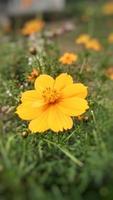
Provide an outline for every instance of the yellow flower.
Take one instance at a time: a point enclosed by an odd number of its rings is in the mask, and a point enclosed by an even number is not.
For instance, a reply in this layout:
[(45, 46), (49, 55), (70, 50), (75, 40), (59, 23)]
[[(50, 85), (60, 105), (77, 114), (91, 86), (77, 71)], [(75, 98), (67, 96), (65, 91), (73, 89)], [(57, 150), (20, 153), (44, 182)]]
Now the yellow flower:
[(113, 33), (110, 33), (108, 37), (108, 41), (109, 43), (113, 43)]
[(19, 116), (21, 118), (24, 120), (30, 120), (29, 127), (29, 129), (33, 132), (43, 132), (49, 129), (54, 130), (52, 131), (57, 132), (65, 130), (72, 128), (73, 124), (73, 122), (71, 116), (78, 116), (84, 113), (89, 108), (88, 105), (87, 100), (85, 100), (85, 99), (87, 95), (87, 87), (80, 83), (73, 83), (73, 80), (71, 76), (65, 73), (61, 73), (56, 79), (54, 79), (50, 76), (45, 74), (39, 76), (36, 80), (34, 86), (35, 84), (35, 88), (34, 90), (30, 90), (23, 93), (21, 99), (22, 103), (17, 107), (17, 111), (16, 112)]
[(87, 49), (91, 49), (97, 51), (98, 51), (102, 50), (102, 46), (98, 40), (94, 38), (91, 38), (90, 35), (86, 34), (81, 34), (76, 40), (75, 42), (78, 44), (83, 44)]
[(102, 10), (103, 14), (108, 15), (112, 15), (113, 13), (113, 2), (109, 2), (105, 4), (104, 5), (102, 8)]
[(59, 62), (61, 62), (63, 64), (71, 64), (77, 61), (78, 57), (78, 55), (73, 53), (65, 53), (64, 55), (60, 57)]
[(78, 44), (85, 44), (89, 41), (90, 37), (88, 34), (82, 34), (74, 41)]
[(22, 34), (25, 35), (30, 35), (34, 33), (38, 32), (42, 30), (44, 26), (44, 22), (42, 20), (34, 19), (35, 20), (31, 20), (26, 23), (25, 24), (21, 31)]
[(106, 71), (106, 73), (105, 71), (106, 76), (112, 80), (113, 80), (113, 67), (109, 67)]
[(36, 69), (34, 67), (31, 73), (27, 78), (29, 82), (34, 82), (35, 80), (39, 75), (39, 71)]
[(85, 45), (85, 46), (87, 49), (91, 49), (97, 51), (98, 51), (102, 50), (102, 46), (98, 40), (96, 39), (91, 38)]

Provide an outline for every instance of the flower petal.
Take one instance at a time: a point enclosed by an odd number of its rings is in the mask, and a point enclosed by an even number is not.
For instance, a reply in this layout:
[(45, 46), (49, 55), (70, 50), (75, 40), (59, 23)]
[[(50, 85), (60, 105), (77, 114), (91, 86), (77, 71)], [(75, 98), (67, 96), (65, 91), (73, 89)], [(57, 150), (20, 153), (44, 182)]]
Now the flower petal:
[(26, 108), (26, 106), (30, 107), (28, 106), (33, 107), (39, 107), (44, 105), (45, 104), (44, 100), (41, 95), (42, 94), (40, 94), (35, 90), (31, 90), (27, 91), (23, 93), (22, 94), (21, 100), (23, 104), (24, 103)]
[(45, 74), (44, 75), (40, 75), (36, 80), (35, 82), (35, 86), (36, 90), (40, 91), (38, 90), (40, 89), (41, 90), (47, 88), (48, 87), (53, 88), (54, 83), (54, 79), (50, 76)]
[(62, 90), (62, 94), (63, 98), (71, 97), (75, 97), (86, 98), (87, 94), (87, 87), (80, 83), (75, 83), (77, 84), (72, 84), (66, 87)]
[(47, 110), (43, 112), (41, 112), (41, 113), (36, 119), (32, 120), (29, 124), (29, 129), (33, 132), (43, 132), (49, 129), (48, 126), (48, 120), (47, 122), (48, 118), (48, 111)]
[(55, 105), (51, 106), (48, 110), (49, 113), (48, 118), (48, 125), (50, 129), (56, 132), (63, 131), (63, 129), (66, 130), (72, 128), (73, 124), (73, 122), (71, 118), (72, 117), (70, 117), (66, 115), (58, 109), (57, 105)]
[(28, 102), (36, 100), (42, 97), (40, 95), (36, 90), (29, 90), (27, 91), (22, 93), (21, 100), (22, 102), (27, 101)]
[(78, 116), (84, 113), (86, 110), (87, 109), (89, 108), (88, 105), (87, 101), (84, 99), (77, 97), (71, 97), (73, 98), (69, 98), (63, 99), (60, 103), (59, 101), (58, 107), (59, 105), (59, 109), (61, 109), (61, 112), (70, 116)]
[(55, 80), (54, 88), (58, 89), (56, 90), (61, 90), (65, 87), (73, 83), (73, 80), (71, 76), (66, 73), (62, 73), (62, 74), (58, 76)]
[(39, 116), (42, 111), (44, 108), (42, 107), (38, 107), (40, 108), (33, 107), (29, 104), (30, 105), (26, 104), (22, 103), (24, 104), (20, 104), (17, 108), (16, 112), (19, 116), (21, 119), (26, 120), (30, 120), (34, 119)]

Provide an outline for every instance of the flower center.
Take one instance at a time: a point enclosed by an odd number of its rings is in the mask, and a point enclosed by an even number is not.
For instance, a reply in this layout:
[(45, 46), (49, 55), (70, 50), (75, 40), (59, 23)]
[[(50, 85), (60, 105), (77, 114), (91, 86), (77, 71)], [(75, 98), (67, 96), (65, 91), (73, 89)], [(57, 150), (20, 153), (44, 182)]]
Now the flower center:
[(60, 93), (55, 89), (50, 89), (52, 88), (48, 87), (44, 90), (43, 89), (42, 96), (44, 99), (46, 103), (52, 103), (50, 104), (56, 103), (56, 102), (59, 98), (60, 97)]

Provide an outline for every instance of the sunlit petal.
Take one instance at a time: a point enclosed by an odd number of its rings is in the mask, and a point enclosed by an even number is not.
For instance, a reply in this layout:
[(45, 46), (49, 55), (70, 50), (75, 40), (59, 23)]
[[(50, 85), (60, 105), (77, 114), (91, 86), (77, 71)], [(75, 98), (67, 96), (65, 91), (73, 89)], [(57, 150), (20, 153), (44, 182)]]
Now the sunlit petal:
[(50, 76), (45, 74), (44, 75), (40, 75), (36, 80), (35, 82), (35, 86), (36, 90), (40, 91), (39, 90), (39, 89), (42, 90), (46, 88), (47, 87), (53, 88), (54, 83), (54, 79)]
[(61, 90), (68, 85), (72, 84), (73, 82), (73, 80), (71, 76), (65, 73), (62, 73), (62, 74), (58, 76), (55, 80), (54, 88), (59, 89), (57, 90)]
[(73, 122), (71, 118), (71, 117), (68, 116), (64, 114), (64, 113), (60, 111), (57, 105), (54, 105), (50, 107), (48, 111), (49, 115), (48, 116), (48, 124), (51, 130), (55, 131), (56, 132), (57, 132), (65, 130), (72, 128), (73, 124)]
[(42, 112), (41, 111), (40, 115), (29, 123), (29, 129), (33, 132), (43, 132), (47, 130), (48, 130), (49, 126), (48, 128), (48, 111), (47, 110)]
[(66, 87), (62, 90), (62, 94), (63, 98), (71, 97), (75, 97), (86, 98), (87, 94), (87, 87), (86, 87), (82, 84), (80, 83), (76, 83), (78, 84), (72, 84)]
[(77, 97), (73, 97), (71, 98), (67, 98), (63, 100), (60, 102), (59, 103), (59, 107), (63, 113), (64, 113), (70, 116), (78, 116), (82, 114), (89, 108), (88, 105), (87, 101), (84, 99)]

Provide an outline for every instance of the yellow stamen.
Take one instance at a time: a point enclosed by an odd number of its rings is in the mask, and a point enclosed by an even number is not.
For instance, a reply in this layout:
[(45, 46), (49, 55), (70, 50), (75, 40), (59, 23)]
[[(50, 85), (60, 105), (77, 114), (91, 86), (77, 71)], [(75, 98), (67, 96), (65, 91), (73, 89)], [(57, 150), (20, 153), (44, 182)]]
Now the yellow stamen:
[(43, 89), (42, 96), (44, 99), (46, 103), (54, 103), (59, 99), (60, 95), (60, 94), (56, 89), (52, 89), (49, 87), (47, 87), (44, 91)]

